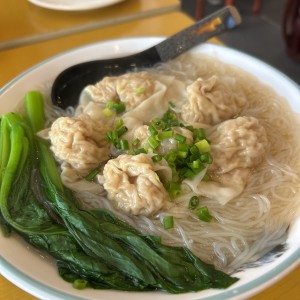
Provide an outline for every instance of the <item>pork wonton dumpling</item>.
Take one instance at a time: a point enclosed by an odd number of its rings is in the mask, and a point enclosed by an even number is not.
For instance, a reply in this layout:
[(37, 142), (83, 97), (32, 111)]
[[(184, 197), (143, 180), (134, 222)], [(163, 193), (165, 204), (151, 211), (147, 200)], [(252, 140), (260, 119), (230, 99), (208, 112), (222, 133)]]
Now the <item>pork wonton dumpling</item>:
[(264, 158), (267, 145), (267, 139), (265, 129), (255, 117), (239, 117), (238, 118), (226, 121), (216, 126), (213, 131), (209, 136), (209, 138), (212, 144), (212, 155), (214, 159), (211, 166), (211, 170), (220, 174), (226, 173), (236, 168), (252, 168), (258, 165), (262, 160)]
[(72, 168), (76, 169), (77, 173), (83, 176), (87, 174), (101, 163), (109, 158), (109, 147), (105, 139), (105, 136), (107, 129), (101, 122), (96, 122), (87, 115), (83, 114), (77, 117), (63, 117), (56, 119), (53, 123), (49, 132), (49, 137), (51, 141), (51, 149), (56, 157), (59, 161), (68, 163)]
[[(151, 73), (147, 72), (132, 72), (119, 76), (105, 77), (100, 81), (94, 85), (89, 86), (83, 91), (88, 94), (89, 94), (89, 98), (96, 102), (105, 103), (112, 101), (120, 101), (126, 103), (126, 111), (130, 110), (137, 106), (146, 99), (150, 97), (153, 93), (154, 89), (154, 79)], [(89, 103), (80, 103), (85, 105)], [(86, 99), (86, 97), (82, 97), (82, 99)]]
[(118, 97), (116, 89), (116, 82), (118, 77), (113, 76), (109, 77), (105, 77), (100, 81), (94, 85), (89, 85), (86, 89), (86, 90), (92, 97), (93, 101), (105, 103), (109, 101), (117, 101)]
[(116, 90), (119, 97), (120, 101), (126, 103), (126, 111), (133, 109), (146, 99), (152, 95), (154, 91), (154, 79), (151, 73), (147, 72), (138, 72), (134, 73), (130, 73), (119, 76), (116, 83)]
[(245, 106), (247, 102), (246, 96), (234, 77), (224, 77), (220, 78), (214, 75), (207, 79), (198, 78), (196, 81), (187, 87), (187, 93), (188, 101), (182, 106), (182, 119), (186, 122), (195, 126), (198, 124), (203, 124), (214, 125), (224, 120), (229, 119), (240, 113)]
[(265, 130), (259, 123), (257, 119), (253, 117), (238, 117), (238, 118), (226, 121), (214, 127), (211, 134), (208, 133), (208, 137), (211, 142), (211, 153), (213, 158), (213, 162), (208, 171), (212, 180), (208, 182), (200, 182), (197, 186), (198, 192), (205, 196), (216, 199), (223, 205), (243, 192), (249, 176), (251, 169), (261, 163), (265, 155), (268, 142)]
[(134, 215), (143, 215), (148, 216), (154, 214), (162, 208), (169, 199), (168, 193), (166, 191), (154, 169), (153, 163), (150, 156), (143, 154), (133, 156), (125, 154), (123, 154), (114, 159), (109, 160), (103, 169), (104, 187), (108, 194), (108, 198), (115, 201), (117, 207), (121, 210)]

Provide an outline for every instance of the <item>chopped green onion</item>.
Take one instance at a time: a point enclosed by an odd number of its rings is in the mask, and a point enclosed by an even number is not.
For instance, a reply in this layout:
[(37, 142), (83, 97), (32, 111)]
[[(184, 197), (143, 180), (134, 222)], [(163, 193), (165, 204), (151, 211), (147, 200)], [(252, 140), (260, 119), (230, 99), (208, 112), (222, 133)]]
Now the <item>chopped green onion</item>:
[(73, 287), (76, 289), (80, 289), (78, 290), (85, 289), (87, 287), (88, 281), (83, 279), (77, 279), (73, 282)]
[(172, 150), (168, 152), (165, 156), (166, 161), (167, 161), (170, 166), (173, 166), (175, 161), (177, 157), (177, 152), (174, 150)]
[(106, 104), (106, 108), (107, 108), (114, 111), (118, 114), (124, 112), (125, 110), (125, 104), (122, 102), (108, 101)]
[(143, 148), (138, 148), (140, 149), (135, 150), (135, 154), (137, 155), (143, 153), (145, 153), (146, 155), (147, 151)]
[(120, 137), (128, 131), (128, 128), (125, 126), (120, 127), (117, 131), (118, 137)]
[(189, 208), (191, 209), (195, 209), (199, 204), (199, 197), (197, 196), (192, 196), (189, 201)]
[(171, 197), (171, 198), (175, 198), (176, 196), (180, 195), (181, 191), (181, 187), (179, 183), (174, 181), (172, 181), (168, 183), (168, 187), (167, 188), (168, 192)]
[(175, 137), (175, 141), (176, 140), (181, 143), (185, 143), (186, 139), (186, 137), (180, 134), (176, 133)]
[(177, 156), (180, 158), (186, 158), (188, 156), (188, 152), (186, 151), (178, 151)]
[(201, 140), (206, 138), (205, 132), (203, 128), (198, 128), (193, 130), (193, 135), (194, 139), (196, 139)]
[(169, 105), (171, 108), (175, 108), (175, 104), (171, 101), (170, 100)]
[(195, 144), (201, 153), (202, 152), (209, 152), (211, 150), (211, 146), (210, 145), (206, 139), (203, 139), (201, 140), (196, 143)]
[(85, 176), (85, 179), (88, 181), (92, 181), (96, 176), (97, 175), (99, 174), (100, 170), (97, 166), (96, 168), (90, 171), (90, 173)]
[(190, 147), (188, 144), (180, 143), (179, 143), (177, 147), (178, 151), (181, 151), (188, 152)]
[(128, 150), (127, 153), (129, 155), (136, 155), (135, 151), (133, 150)]
[(155, 148), (159, 147), (159, 143), (156, 139), (155, 136), (151, 136), (148, 138), (148, 142), (149, 146), (153, 149), (157, 149)]
[(169, 131), (163, 131), (159, 133), (158, 134), (157, 136), (159, 141), (161, 141), (165, 139), (170, 138), (173, 136), (173, 131), (171, 130), (167, 130)]
[(201, 153), (200, 158), (201, 162), (210, 164), (212, 163), (212, 159), (211, 155), (207, 152), (206, 152), (202, 154)]
[(129, 144), (127, 140), (126, 139), (122, 139), (119, 141), (120, 145), (120, 149), (124, 151), (129, 149)]
[(113, 130), (114, 131), (108, 131), (106, 134), (107, 138), (113, 143), (117, 141), (118, 139), (118, 135), (117, 131)]
[(158, 132), (155, 128), (155, 126), (154, 128), (151, 124), (148, 128), (149, 131), (152, 136), (159, 134), (158, 133)]
[(194, 133), (195, 128), (193, 126), (189, 125), (185, 126), (184, 127), (193, 133)]
[(102, 114), (106, 117), (112, 117), (113, 113), (113, 111), (112, 110), (108, 108), (104, 108), (102, 111)]
[(157, 129), (158, 128), (160, 128), (161, 123), (162, 125), (162, 120), (157, 118), (156, 118), (151, 121), (151, 125)]
[(145, 88), (143, 87), (137, 87), (135, 90), (136, 94), (143, 94), (145, 92)]
[(202, 161), (201, 163), (200, 159), (196, 159), (198, 160), (194, 160), (192, 163), (192, 168), (195, 169), (199, 169), (202, 165)]
[(124, 124), (124, 123), (123, 119), (118, 119), (115, 125), (115, 129), (117, 129), (121, 128)]
[(205, 222), (209, 222), (211, 221), (213, 217), (211, 216), (207, 207), (208, 206), (203, 206), (205, 207), (201, 207), (196, 210), (196, 214), (200, 220), (204, 221)]
[(138, 138), (134, 140), (132, 144), (132, 146), (136, 147), (137, 146), (140, 144), (140, 140)]
[(156, 155), (152, 156), (152, 161), (154, 162), (158, 162), (162, 160), (162, 156), (160, 155)]
[(199, 154), (199, 150), (197, 146), (196, 145), (192, 145), (194, 146), (191, 146), (189, 150), (191, 154), (198, 156)]
[(193, 172), (196, 174), (200, 173), (201, 171), (205, 169), (205, 165), (203, 165), (198, 168), (193, 169)]
[(164, 229), (170, 229), (174, 227), (174, 221), (173, 216), (165, 216), (163, 219), (163, 225)]
[(190, 179), (194, 178), (195, 174), (193, 171), (187, 168), (183, 170), (185, 170), (184, 174), (183, 172), (183, 177), (189, 179)]

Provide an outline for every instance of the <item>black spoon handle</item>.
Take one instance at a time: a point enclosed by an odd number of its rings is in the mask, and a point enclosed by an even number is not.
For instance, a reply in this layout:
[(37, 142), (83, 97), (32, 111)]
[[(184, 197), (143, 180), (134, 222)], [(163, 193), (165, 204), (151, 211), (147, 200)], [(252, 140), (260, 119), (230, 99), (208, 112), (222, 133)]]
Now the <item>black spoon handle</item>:
[(202, 19), (193, 25), (182, 31), (170, 37), (166, 40), (155, 46), (157, 52), (160, 57), (161, 61), (167, 61), (176, 57), (182, 53), (203, 42), (227, 30), (227, 29), (231, 29), (237, 26), (241, 23), (241, 18), (236, 8), (232, 6), (227, 6), (222, 9), (212, 14), (207, 17)]

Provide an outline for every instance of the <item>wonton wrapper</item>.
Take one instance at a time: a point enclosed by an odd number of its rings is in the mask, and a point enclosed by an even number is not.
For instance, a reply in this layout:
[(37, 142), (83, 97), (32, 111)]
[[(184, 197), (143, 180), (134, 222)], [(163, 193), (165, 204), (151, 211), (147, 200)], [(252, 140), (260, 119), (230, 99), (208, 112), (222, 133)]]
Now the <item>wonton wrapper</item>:
[(212, 181), (204, 182), (189, 181), (185, 182), (191, 187), (193, 191), (204, 196), (218, 200), (221, 204), (225, 204), (242, 193), (247, 182), (251, 169), (261, 163), (265, 155), (268, 143), (265, 130), (259, 123), (257, 119), (253, 117), (238, 117), (238, 118), (226, 121), (212, 128), (210, 135), (208, 132), (208, 137), (211, 142), (212, 148), (211, 153), (214, 161), (208, 170)]
[(224, 77), (220, 78), (214, 75), (205, 80), (201, 78), (198, 79), (193, 83), (187, 87), (187, 92), (188, 100), (182, 107), (182, 112), (181, 116), (184, 121), (196, 127), (202, 127), (202, 124), (213, 125), (220, 123), (220, 122), (234, 117), (244, 109), (247, 104), (247, 100), (242, 88), (233, 77)]
[(51, 148), (57, 160), (61, 163), (65, 162), (69, 164), (71, 168), (75, 169), (79, 176), (85, 176), (102, 162), (108, 159), (110, 154), (109, 145), (107, 144), (105, 135), (108, 129), (103, 123), (95, 121), (85, 114), (82, 114), (77, 117), (63, 117), (56, 119), (53, 123), (49, 132), (49, 137), (51, 141)]
[(168, 193), (166, 191), (158, 176), (154, 170), (154, 166), (150, 156), (146, 154), (132, 155), (123, 154), (114, 159), (109, 160), (105, 166), (103, 172), (104, 187), (108, 194), (108, 198), (114, 201), (118, 209), (130, 214), (137, 215), (142, 215), (149, 216), (154, 214), (160, 210), (166, 203), (169, 199)]

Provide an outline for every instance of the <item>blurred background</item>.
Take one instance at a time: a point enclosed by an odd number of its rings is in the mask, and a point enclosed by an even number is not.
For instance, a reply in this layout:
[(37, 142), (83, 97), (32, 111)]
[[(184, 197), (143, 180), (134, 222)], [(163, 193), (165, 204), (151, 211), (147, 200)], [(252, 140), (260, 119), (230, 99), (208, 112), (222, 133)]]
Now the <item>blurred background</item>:
[[(60, 10), (46, 9), (32, 3), (63, 2), (65, 1), (34, 0), (1, 0), (2, 8), (0, 12), (0, 65), (5, 74), (0, 74), (0, 86), (1, 86), (32, 65), (60, 52), (90, 43), (113, 38), (120, 38), (136, 36), (169, 36), (191, 24), (198, 19), (220, 8), (226, 3), (233, 3), (239, 10), (243, 19), (240, 27), (219, 37), (219, 41), (227, 46), (243, 51), (261, 59), (275, 67), (300, 84), (300, 64), (287, 55), (286, 46), (283, 34), (283, 20), (286, 7), (289, 2), (299, 2), (299, 0), (184, 0), (114, 0), (115, 4), (90, 10)], [(300, 38), (299, 11), (297, 19), (293, 21), (298, 23), (298, 34), (298, 48)], [(18, 58), (18, 62), (11, 62)]]
[[(295, 81), (300, 85), (300, 61), (292, 59), (287, 53), (287, 47), (284, 35), (284, 26), (289, 24), (284, 24), (284, 18), (288, 2), (298, 2), (298, 52), (298, 56), (300, 56), (300, 1), (274, 0), (264, 0), (256, 1), (259, 5), (255, 7), (255, 0), (237, 0), (231, 1), (238, 9), (242, 16), (242, 24), (236, 30), (226, 33), (219, 37), (221, 41), (233, 48), (237, 49), (257, 57), (270, 64), (284, 73)], [(209, 14), (224, 5), (224, 1), (220, 0), (206, 0), (203, 9), (203, 15)], [(288, 15), (290, 19), (292, 15)]]

